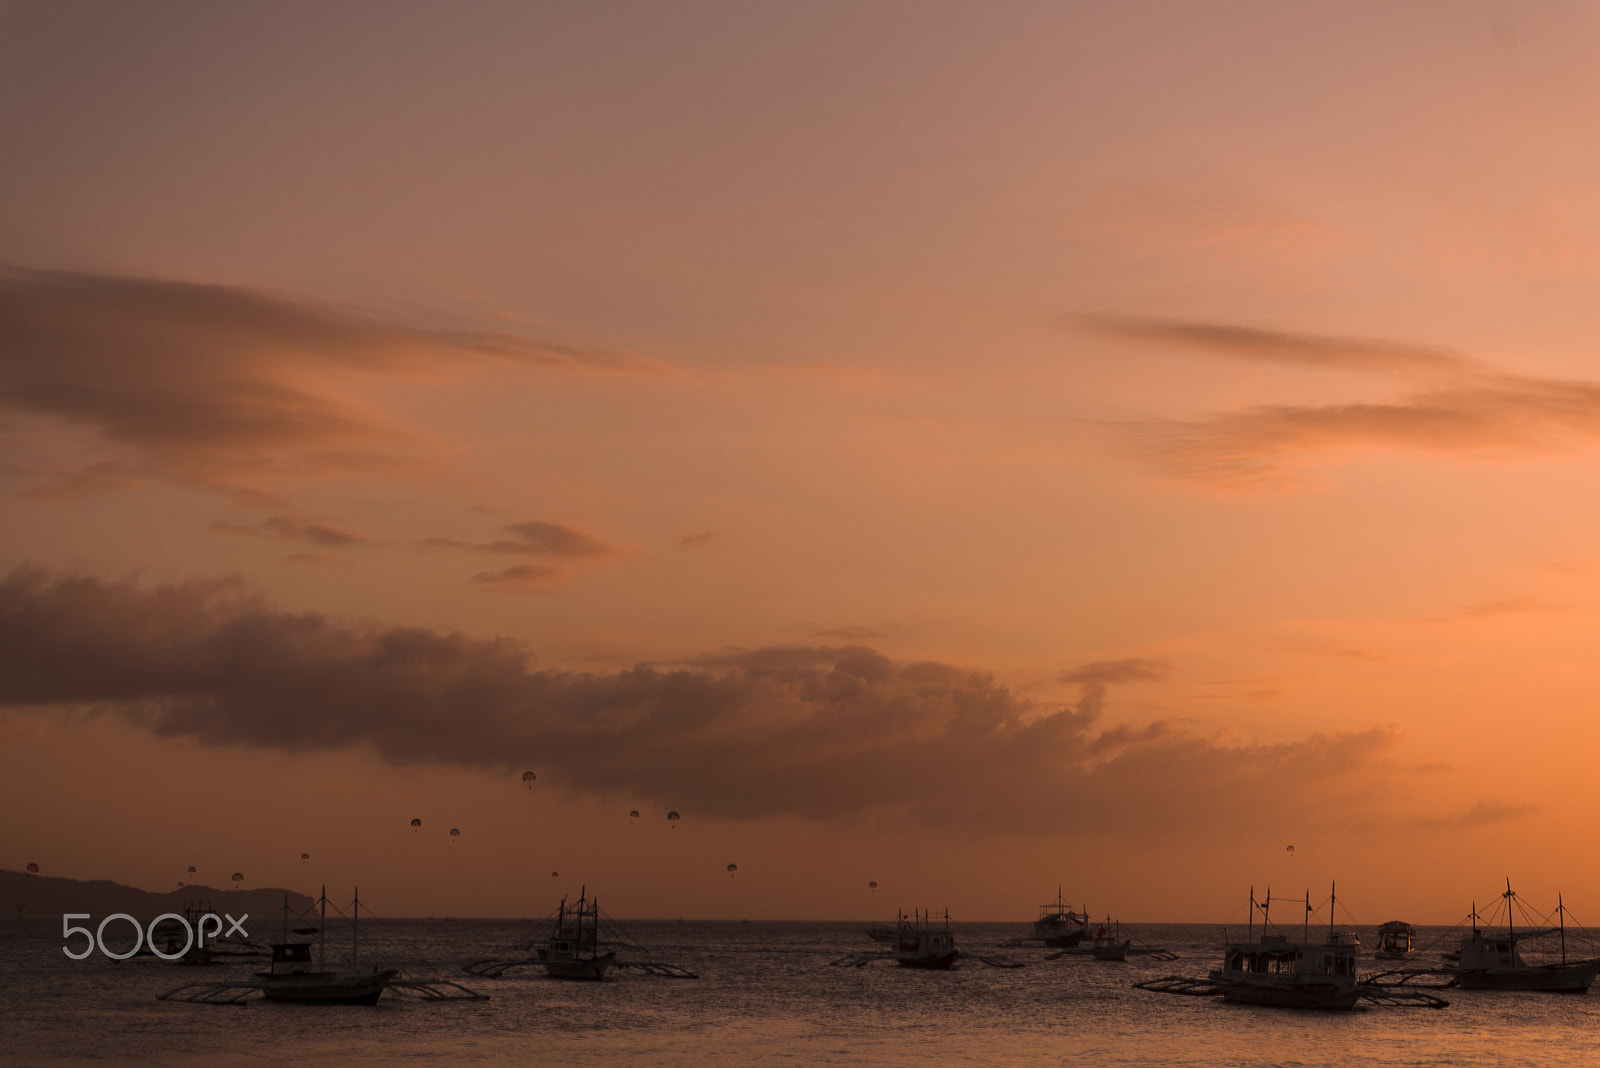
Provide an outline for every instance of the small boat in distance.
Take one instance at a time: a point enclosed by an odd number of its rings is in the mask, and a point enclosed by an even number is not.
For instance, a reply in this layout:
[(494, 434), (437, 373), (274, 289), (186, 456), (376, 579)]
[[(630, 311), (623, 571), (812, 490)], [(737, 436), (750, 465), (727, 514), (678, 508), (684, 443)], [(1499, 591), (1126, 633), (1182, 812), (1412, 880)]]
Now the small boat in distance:
[(1062, 898), (1062, 891), (1059, 884), (1057, 902), (1040, 905), (1040, 917), (1032, 924), (1033, 937), (1042, 940), (1044, 945), (1051, 948), (1075, 948), (1088, 932), (1089, 918), (1086, 911), (1082, 913), (1075, 912)]
[(1415, 928), (1402, 921), (1389, 921), (1379, 927), (1377, 947), (1374, 951), (1374, 958), (1381, 960), (1405, 960), (1411, 956), (1415, 948)]
[[(1473, 931), (1463, 941), (1452, 970), (1460, 987), (1467, 990), (1492, 990), (1582, 994), (1587, 992), (1600, 970), (1600, 957), (1569, 963), (1567, 959), (1564, 901), (1558, 896), (1558, 927), (1515, 929), (1514, 918), (1517, 896), (1507, 879), (1507, 891), (1501, 895), (1507, 906), (1504, 931), (1479, 929), (1475, 903), (1472, 912)], [(1560, 937), (1560, 963), (1528, 963), (1523, 958), (1519, 947), (1524, 943), (1553, 937)]]
[(949, 926), (948, 912), (946, 909), (942, 928), (935, 928), (931, 922), (931, 912), (914, 912), (914, 916), (909, 918), (897, 913), (895, 936), (889, 956), (902, 967), (948, 970), (955, 966), (961, 955)]
[(596, 899), (587, 899), (585, 887), (576, 902), (569, 907), (566, 896), (561, 899), (555, 924), (549, 935), (536, 950), (536, 957), (551, 978), (601, 981), (616, 958), (615, 951), (600, 952), (598, 946), (599, 907)]
[(1104, 924), (1100, 925), (1095, 932), (1091, 955), (1095, 961), (1117, 962), (1126, 961), (1131, 945), (1131, 940), (1122, 939), (1119, 920), (1114, 925), (1108, 916)]

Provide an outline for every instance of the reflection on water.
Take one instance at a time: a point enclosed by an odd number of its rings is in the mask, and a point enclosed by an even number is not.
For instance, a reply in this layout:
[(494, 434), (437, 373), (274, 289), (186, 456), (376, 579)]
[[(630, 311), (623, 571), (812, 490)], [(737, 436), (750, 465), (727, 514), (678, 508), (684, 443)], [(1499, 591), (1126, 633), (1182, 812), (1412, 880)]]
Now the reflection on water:
[[(1442, 1011), (1372, 1009), (1332, 1015), (1223, 1005), (1212, 1000), (1155, 995), (1131, 989), (1132, 981), (1178, 972), (1201, 974), (1220, 959), (1220, 930), (1210, 925), (1123, 925), (1137, 943), (1165, 945), (1183, 956), (1179, 962), (1098, 963), (1080, 958), (1044, 963), (1044, 950), (1003, 950), (1030, 963), (1023, 970), (993, 969), (971, 962), (953, 973), (918, 972), (876, 963), (863, 969), (828, 967), (833, 958), (870, 947), (860, 923), (629, 922), (628, 932), (651, 947), (651, 957), (684, 965), (703, 977), (695, 982), (625, 974), (604, 984), (572, 984), (543, 979), (464, 980), (460, 964), (503, 951), (529, 933), (525, 924), (494, 921), (408, 921), (361, 933), (374, 952), (435, 960), (443, 972), (493, 996), (490, 1002), (435, 1004), (386, 999), (376, 1008), (316, 1008), (255, 1002), (245, 1009), (159, 1003), (154, 995), (198, 975), (220, 979), (247, 969), (185, 969), (146, 959), (69, 961), (62, 956), (59, 928), (43, 920), (0, 922), (0, 1027), (6, 1064), (79, 1062), (173, 1064), (402, 1062), (602, 1064), (790, 1064), (901, 1065), (1175, 1064), (1591, 1065), (1600, 1053), (1600, 998), (1449, 991), (1451, 1007)], [(967, 924), (956, 927), (963, 946), (981, 951), (1027, 933), (1025, 924)]]

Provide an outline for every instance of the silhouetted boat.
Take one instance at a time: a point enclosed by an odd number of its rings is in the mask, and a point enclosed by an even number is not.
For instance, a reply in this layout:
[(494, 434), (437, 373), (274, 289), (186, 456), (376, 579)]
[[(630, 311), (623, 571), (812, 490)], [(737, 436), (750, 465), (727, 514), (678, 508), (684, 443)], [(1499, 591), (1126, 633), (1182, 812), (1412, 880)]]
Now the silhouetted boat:
[(555, 924), (549, 935), (536, 950), (536, 958), (552, 978), (601, 981), (617, 956), (614, 951), (600, 952), (598, 948), (599, 911), (597, 901), (588, 899), (584, 890), (575, 904), (569, 908), (566, 897), (561, 900)]
[(889, 956), (902, 967), (945, 970), (952, 968), (961, 956), (949, 927), (948, 912), (945, 912), (942, 928), (933, 928), (930, 913), (917, 913), (909, 919), (902, 914), (897, 915), (895, 938)]
[(311, 942), (273, 944), (270, 971), (260, 973), (262, 996), (272, 1000), (332, 1004), (374, 1005), (397, 974), (396, 970), (323, 970), (311, 960)]
[(1032, 924), (1033, 937), (1040, 939), (1047, 947), (1060, 948), (1075, 948), (1087, 933), (1089, 920), (1087, 913), (1077, 913), (1063, 901), (1059, 885), (1057, 902), (1040, 905), (1040, 917)]
[[(1310, 902), (1307, 895), (1301, 941), (1290, 942), (1285, 934), (1267, 934), (1271, 899), (1270, 889), (1266, 901), (1259, 902), (1250, 894), (1250, 924), (1246, 942), (1226, 945), (1223, 968), (1210, 973), (1223, 1000), (1266, 1006), (1311, 1009), (1345, 1010), (1352, 1008), (1364, 994), (1357, 984), (1356, 963), (1359, 941), (1333, 929), (1334, 897), (1330, 897), (1330, 919), (1327, 940), (1319, 944), (1309, 939)], [(1263, 934), (1258, 942), (1253, 936), (1253, 916), (1258, 907), (1264, 910)]]
[(1410, 957), (1415, 947), (1415, 929), (1410, 925), (1401, 921), (1388, 921), (1378, 928), (1378, 942), (1374, 952), (1374, 958), (1382, 960), (1404, 960)]
[(1122, 962), (1126, 960), (1131, 946), (1131, 940), (1122, 940), (1119, 921), (1114, 926), (1109, 918), (1096, 931), (1090, 955), (1097, 961)]
[[(1501, 932), (1478, 929), (1475, 903), (1472, 912), (1473, 928), (1469, 936), (1463, 940), (1453, 968), (1458, 984), (1463, 989), (1586, 994), (1600, 969), (1600, 958), (1567, 962), (1564, 902), (1558, 897), (1559, 924), (1555, 927), (1515, 930), (1513, 909), (1517, 897), (1507, 879), (1507, 890), (1502, 896), (1506, 904), (1506, 926)], [(1547, 939), (1553, 936), (1560, 937), (1561, 963), (1527, 963), (1518, 948), (1525, 942)]]

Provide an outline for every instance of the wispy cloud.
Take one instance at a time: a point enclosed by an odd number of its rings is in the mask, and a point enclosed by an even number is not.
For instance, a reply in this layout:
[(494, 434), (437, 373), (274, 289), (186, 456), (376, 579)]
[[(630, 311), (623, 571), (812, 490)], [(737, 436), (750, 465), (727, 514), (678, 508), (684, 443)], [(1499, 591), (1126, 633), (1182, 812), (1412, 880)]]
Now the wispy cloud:
[(1494, 458), (1555, 451), (1600, 442), (1600, 384), (1511, 374), (1438, 348), (1390, 340), (1332, 337), (1271, 331), (1235, 325), (1161, 320), (1096, 318), (1084, 321), (1092, 329), (1130, 341), (1160, 344), (1228, 358), (1292, 366), (1350, 370), (1401, 379), (1412, 391), (1399, 400), (1307, 405), (1263, 405), (1192, 420), (1163, 420), (1132, 427), (1142, 452), (1169, 474), (1219, 487), (1246, 490), (1279, 489), (1293, 485), (1302, 466), (1316, 456), (1335, 456), (1361, 449), (1403, 450), (1461, 457)]
[(714, 540), (714, 534), (710, 531), (699, 531), (683, 535), (677, 541), (677, 549), (682, 552), (706, 547)]
[[(726, 653), (670, 668), (645, 664), (605, 674), (536, 668), (528, 650), (513, 641), (276, 610), (236, 580), (150, 587), (19, 570), (0, 582), (0, 706), (96, 711), (143, 725), (159, 735), (296, 752), (363, 748), (396, 765), (435, 764), (501, 771), (537, 764), (543, 779), (581, 793), (655, 798), (693, 815), (748, 818), (785, 814), (816, 820), (848, 820), (879, 811), (921, 823), (1058, 834), (1063, 814), (1092, 831), (1179, 835), (1223, 820), (1241, 828), (1288, 816), (1315, 822), (1319, 813), (1344, 813), (1385, 774), (1396, 732), (1381, 727), (1275, 745), (1226, 745), (1166, 723), (1104, 727), (1098, 723), (1099, 699), (1057, 708), (1028, 702), (985, 672), (939, 663), (901, 663), (863, 646), (778, 648)], [(1157, 668), (1130, 660), (1071, 672), (1091, 697), (1111, 683), (1157, 677)]]
[(1501, 801), (1481, 800), (1464, 811), (1423, 821), (1426, 826), (1442, 829), (1473, 829), (1500, 823), (1520, 821), (1536, 814), (1542, 809), (1536, 805), (1519, 805)]
[(209, 530), (236, 536), (257, 537), (305, 541), (331, 548), (343, 548), (370, 541), (368, 537), (357, 532), (336, 527), (324, 522), (297, 515), (281, 515), (268, 518), (256, 524), (242, 524), (220, 521), (209, 524)]
[[(658, 372), (661, 366), (633, 353), (558, 344), (504, 332), (438, 329), (398, 322), (305, 299), (249, 288), (142, 278), (0, 268), (0, 407), (51, 417), (92, 429), (104, 443), (122, 450), (120, 477), (135, 474), (231, 489), (289, 477), (317, 477), (334, 473), (395, 473), (416, 469), (428, 462), (432, 446), (355, 397), (348, 384), (364, 376), (436, 375), (469, 361), (507, 361), (568, 373), (635, 374)], [(61, 490), (92, 486), (82, 471), (59, 480)]]
[(538, 555), (589, 561), (599, 561), (626, 555), (632, 551), (630, 547), (608, 541), (593, 533), (571, 525), (543, 520), (505, 525), (502, 531), (513, 536), (486, 542), (469, 542), (444, 538), (427, 539), (423, 544), (432, 547), (458, 549), (476, 552)]

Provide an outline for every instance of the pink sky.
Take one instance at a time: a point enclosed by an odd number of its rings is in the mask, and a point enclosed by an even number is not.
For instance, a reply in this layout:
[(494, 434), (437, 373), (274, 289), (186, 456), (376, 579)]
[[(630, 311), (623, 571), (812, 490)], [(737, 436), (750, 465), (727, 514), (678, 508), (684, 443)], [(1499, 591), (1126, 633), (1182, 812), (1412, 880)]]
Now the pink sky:
[(1352, 12), (1343, 3), (523, 7), (13, 5), (1, 13), (0, 502), (0, 807), (0, 865), (164, 888), (194, 865), (297, 888), (357, 882), (389, 914), (524, 915), (584, 881), (620, 916), (865, 917), (928, 904), (971, 919), (1021, 919), (1055, 890), (1128, 919), (1214, 919), (1232, 913), (1251, 884), (1296, 892), (1337, 878), (1358, 918), (1451, 922), (1502, 883), (1600, 915), (1600, 868), (1578, 847), (1594, 822), (1599, 403), (1600, 153), (1588, 132), (1600, 95), (1600, 14), (1587, 4), (1438, 3)]

